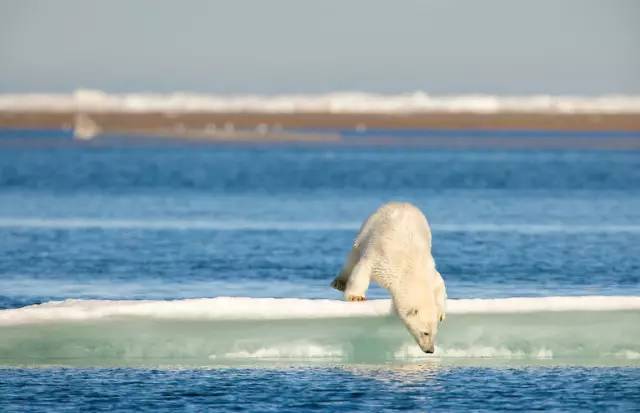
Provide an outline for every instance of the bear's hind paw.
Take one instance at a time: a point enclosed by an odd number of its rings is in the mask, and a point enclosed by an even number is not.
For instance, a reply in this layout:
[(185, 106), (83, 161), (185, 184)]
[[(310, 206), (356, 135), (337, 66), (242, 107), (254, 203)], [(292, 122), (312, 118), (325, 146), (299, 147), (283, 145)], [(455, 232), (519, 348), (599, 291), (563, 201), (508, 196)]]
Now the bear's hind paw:
[(331, 286), (332, 287), (337, 290), (340, 291), (344, 291), (346, 288), (346, 283), (345, 281), (338, 278), (337, 278), (332, 281)]
[(350, 295), (347, 296), (347, 301), (356, 302), (365, 301), (366, 299), (364, 296)]

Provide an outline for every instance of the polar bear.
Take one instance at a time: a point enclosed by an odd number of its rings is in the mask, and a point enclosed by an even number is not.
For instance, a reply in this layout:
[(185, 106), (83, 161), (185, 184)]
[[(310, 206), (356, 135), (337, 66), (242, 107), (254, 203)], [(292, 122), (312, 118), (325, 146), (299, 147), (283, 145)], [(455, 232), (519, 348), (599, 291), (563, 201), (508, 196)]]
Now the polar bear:
[(382, 206), (370, 216), (362, 225), (351, 250), (341, 271), (331, 284), (333, 288), (343, 292), (347, 301), (363, 301), (371, 278), (390, 292), (396, 312), (424, 352), (433, 354), (438, 325), (445, 317), (446, 290), (444, 280), (436, 269), (435, 261), (431, 254), (431, 232), (427, 219), (419, 209), (411, 204), (391, 202)]

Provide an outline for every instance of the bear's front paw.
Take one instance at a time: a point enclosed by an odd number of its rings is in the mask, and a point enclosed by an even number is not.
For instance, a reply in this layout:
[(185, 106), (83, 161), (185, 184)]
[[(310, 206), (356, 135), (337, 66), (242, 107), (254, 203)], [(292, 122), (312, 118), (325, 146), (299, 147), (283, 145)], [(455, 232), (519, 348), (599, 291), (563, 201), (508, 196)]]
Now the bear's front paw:
[(350, 295), (347, 296), (347, 301), (353, 301), (351, 302), (360, 301), (365, 301), (366, 299), (364, 296)]
[(346, 288), (346, 283), (345, 281), (338, 278), (337, 278), (330, 284), (332, 285), (330, 286), (339, 291), (344, 291)]

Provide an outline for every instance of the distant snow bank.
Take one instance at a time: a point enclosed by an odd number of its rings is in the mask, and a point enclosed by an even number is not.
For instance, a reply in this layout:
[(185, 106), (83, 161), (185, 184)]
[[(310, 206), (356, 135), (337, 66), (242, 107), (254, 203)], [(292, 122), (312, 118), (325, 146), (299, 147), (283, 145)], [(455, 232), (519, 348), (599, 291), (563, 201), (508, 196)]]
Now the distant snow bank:
[(111, 94), (96, 90), (78, 90), (70, 94), (0, 94), (0, 111), (95, 112), (117, 112), (130, 113), (163, 112), (177, 113), (202, 112), (313, 113), (403, 114), (408, 113), (470, 113), (489, 114), (511, 112), (521, 113), (572, 114), (588, 113), (601, 114), (640, 114), (640, 95), (607, 95), (594, 97), (537, 95), (523, 96), (465, 95), (433, 96), (423, 92), (389, 95), (354, 92), (339, 92), (323, 94), (261, 95), (209, 95), (178, 92), (170, 94), (138, 93), (134, 94)]

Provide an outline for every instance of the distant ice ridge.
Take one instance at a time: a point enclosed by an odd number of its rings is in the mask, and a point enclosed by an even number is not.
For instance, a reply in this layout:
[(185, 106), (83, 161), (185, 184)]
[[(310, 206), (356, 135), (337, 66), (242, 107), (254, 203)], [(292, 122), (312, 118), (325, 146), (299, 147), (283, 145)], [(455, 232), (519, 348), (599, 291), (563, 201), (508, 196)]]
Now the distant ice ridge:
[(586, 113), (603, 114), (614, 113), (627, 114), (640, 113), (640, 95), (568, 96), (535, 95), (521, 96), (500, 96), (481, 94), (434, 96), (421, 91), (401, 94), (376, 94), (357, 92), (338, 92), (323, 94), (251, 95), (211, 95), (179, 92), (167, 94), (144, 93), (112, 94), (96, 90), (78, 90), (70, 94), (0, 94), (0, 111), (103, 112), (141, 113), (150, 112), (180, 113), (197, 112), (315, 113), (380, 113), (395, 114), (418, 113), (454, 113), (458, 112), (487, 114), (508, 112), (527, 113)]

